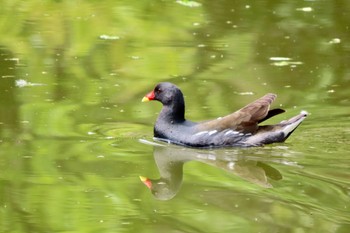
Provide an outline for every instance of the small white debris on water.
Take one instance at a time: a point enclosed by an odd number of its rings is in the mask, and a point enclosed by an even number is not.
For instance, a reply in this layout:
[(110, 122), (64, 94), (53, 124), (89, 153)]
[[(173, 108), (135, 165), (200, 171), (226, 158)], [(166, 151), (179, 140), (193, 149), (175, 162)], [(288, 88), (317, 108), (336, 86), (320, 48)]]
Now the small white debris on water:
[(118, 36), (113, 36), (102, 34), (104, 35), (100, 35), (99, 37), (100, 39), (109, 40), (118, 40), (121, 38)]
[(309, 12), (313, 11), (313, 8), (311, 7), (305, 7), (301, 8), (297, 8), (296, 10), (298, 11)]
[(331, 44), (337, 44), (341, 43), (341, 39), (339, 38), (334, 38), (328, 42)]
[(252, 92), (239, 92), (236, 94), (241, 95), (254, 95), (254, 93)]
[(303, 63), (304, 62), (296, 61), (277, 61), (272, 63), (271, 64), (271, 65), (278, 66), (289, 66), (294, 68), (298, 65), (302, 65)]
[(139, 56), (134, 56), (136, 55), (130, 57), (132, 58), (130, 59), (137, 60), (141, 59), (141, 57)]
[(19, 79), (15, 81), (15, 85), (18, 87), (23, 88), (21, 87), (36, 86), (41, 86), (45, 84), (37, 83), (32, 83), (27, 81), (23, 79)]
[(269, 59), (273, 61), (288, 61), (292, 59), (288, 57), (287, 57), (270, 57)]
[(15, 61), (18, 65), (19, 62), (19, 58), (7, 58), (3, 60), (8, 61)]
[(176, 3), (177, 3), (184, 6), (189, 7), (198, 7), (202, 6), (202, 4), (198, 2), (194, 1), (177, 0)]

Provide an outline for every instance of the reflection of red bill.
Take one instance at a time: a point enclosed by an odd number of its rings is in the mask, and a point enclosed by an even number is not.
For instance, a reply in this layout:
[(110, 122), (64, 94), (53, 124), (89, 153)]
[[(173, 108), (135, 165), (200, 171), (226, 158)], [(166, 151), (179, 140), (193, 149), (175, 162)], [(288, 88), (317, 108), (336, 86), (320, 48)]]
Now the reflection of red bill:
[(152, 186), (152, 183), (150, 179), (146, 177), (142, 176), (139, 176), (140, 179), (150, 190)]

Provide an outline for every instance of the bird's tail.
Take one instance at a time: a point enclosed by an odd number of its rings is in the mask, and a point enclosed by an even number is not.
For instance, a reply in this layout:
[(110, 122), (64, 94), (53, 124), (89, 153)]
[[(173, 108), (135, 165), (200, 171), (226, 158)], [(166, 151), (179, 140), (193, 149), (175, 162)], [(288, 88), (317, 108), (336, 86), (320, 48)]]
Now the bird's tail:
[(301, 113), (289, 119), (290, 120), (285, 120), (275, 125), (269, 125), (259, 126), (258, 132), (254, 135), (248, 138), (245, 142), (246, 144), (255, 145), (260, 145), (278, 142), (284, 142), (294, 131), (302, 122), (307, 116), (309, 114), (305, 111), (302, 111)]
[(293, 117), (288, 120), (283, 121), (278, 124), (281, 128), (281, 132), (282, 131), (284, 135), (284, 140), (282, 141), (285, 141), (294, 131), (302, 122), (308, 115), (308, 112), (302, 110), (300, 114)]

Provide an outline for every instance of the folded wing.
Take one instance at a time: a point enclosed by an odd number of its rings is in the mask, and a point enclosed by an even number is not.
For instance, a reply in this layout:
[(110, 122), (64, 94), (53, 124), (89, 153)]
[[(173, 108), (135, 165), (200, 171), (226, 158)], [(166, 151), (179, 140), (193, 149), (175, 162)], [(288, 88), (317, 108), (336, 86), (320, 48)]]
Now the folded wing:
[(258, 128), (258, 124), (263, 121), (271, 117), (284, 112), (285, 111), (281, 109), (277, 109), (269, 110), (272, 102), (276, 99), (277, 95), (275, 94), (269, 93), (253, 102), (240, 109), (235, 112), (224, 117), (209, 121), (200, 123), (197, 125), (198, 131), (202, 131), (206, 130), (209, 131), (214, 130), (221, 131), (226, 129), (230, 129), (241, 132), (246, 133), (254, 133)]

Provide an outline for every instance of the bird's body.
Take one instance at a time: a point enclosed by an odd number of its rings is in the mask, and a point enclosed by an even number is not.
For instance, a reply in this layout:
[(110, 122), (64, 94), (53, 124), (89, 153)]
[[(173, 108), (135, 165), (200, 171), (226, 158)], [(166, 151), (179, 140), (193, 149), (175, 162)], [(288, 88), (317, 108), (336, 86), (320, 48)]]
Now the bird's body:
[(212, 120), (201, 122), (193, 122), (185, 119), (185, 104), (183, 95), (179, 88), (171, 83), (164, 82), (157, 85), (154, 90), (145, 96), (143, 101), (154, 100), (160, 101), (163, 105), (163, 107), (154, 126), (154, 135), (157, 139), (176, 144), (193, 147), (202, 147), (255, 146), (276, 142), (282, 142), (287, 139), (290, 135), (305, 118), (308, 113), (302, 112), (298, 115), (288, 120), (275, 125), (271, 125), (261, 126), (260, 123), (271, 117), (284, 112), (282, 109), (276, 109), (270, 110), (270, 105), (276, 99), (276, 94), (267, 94), (242, 108), (226, 116)]

